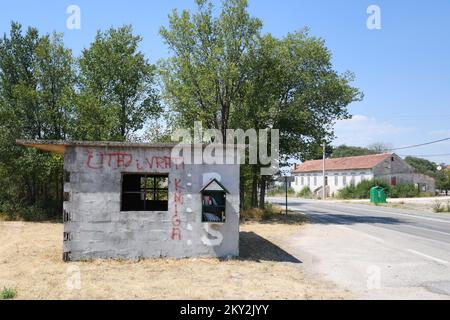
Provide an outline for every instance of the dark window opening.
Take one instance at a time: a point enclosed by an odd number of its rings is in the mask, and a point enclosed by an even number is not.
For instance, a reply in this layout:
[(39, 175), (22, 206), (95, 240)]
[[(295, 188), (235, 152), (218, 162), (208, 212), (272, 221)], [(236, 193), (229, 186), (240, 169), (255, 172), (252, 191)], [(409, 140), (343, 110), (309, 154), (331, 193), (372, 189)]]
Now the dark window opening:
[(122, 196), (121, 211), (168, 211), (168, 175), (156, 174), (124, 174), (122, 177)]
[(70, 201), (70, 193), (68, 192), (64, 192), (63, 195), (63, 201), (68, 202), (66, 201)]
[(68, 252), (63, 252), (63, 261), (65, 262), (70, 261), (71, 257), (70, 256), (71, 252), (70, 251)]
[(395, 177), (391, 177), (391, 184), (392, 186), (396, 186), (397, 184), (397, 178)]
[(64, 182), (70, 182), (70, 172), (65, 170), (64, 171)]
[(221, 191), (202, 191), (202, 222), (225, 222), (225, 218), (226, 198), (225, 192)]

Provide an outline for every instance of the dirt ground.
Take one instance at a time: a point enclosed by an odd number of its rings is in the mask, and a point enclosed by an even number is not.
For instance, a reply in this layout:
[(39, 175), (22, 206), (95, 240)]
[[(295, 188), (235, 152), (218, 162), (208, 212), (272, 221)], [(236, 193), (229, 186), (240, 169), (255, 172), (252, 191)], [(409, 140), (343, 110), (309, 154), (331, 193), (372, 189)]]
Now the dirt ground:
[(241, 225), (240, 244), (241, 257), (232, 260), (204, 259), (149, 259), (136, 262), (130, 261), (102, 260), (64, 263), (61, 258), (63, 224), (53, 223), (10, 222), (0, 221), (0, 288), (14, 288), (17, 292), (16, 299), (341, 299), (350, 297), (349, 293), (304, 271), (299, 257), (294, 257), (276, 245), (300, 229), (301, 225), (284, 221), (265, 223), (246, 223)]

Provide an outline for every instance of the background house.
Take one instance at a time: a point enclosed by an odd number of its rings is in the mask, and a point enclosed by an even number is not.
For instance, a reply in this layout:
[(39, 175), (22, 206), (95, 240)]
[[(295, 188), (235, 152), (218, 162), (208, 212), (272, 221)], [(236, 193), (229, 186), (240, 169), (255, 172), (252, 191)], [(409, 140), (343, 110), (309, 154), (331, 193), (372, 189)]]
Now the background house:
[[(426, 175), (417, 173), (415, 169), (394, 153), (386, 153), (382, 154), (326, 159), (325, 162), (325, 169), (326, 173), (325, 177), (326, 191), (327, 196), (336, 194), (339, 190), (352, 183), (357, 184), (363, 180), (376, 179), (384, 180), (392, 185), (405, 184), (415, 184), (422, 192), (435, 192), (435, 184), (434, 179)], [(296, 192), (308, 186), (313, 192), (319, 195), (322, 195), (323, 177), (322, 170), (323, 164), (323, 160), (311, 160), (295, 166), (292, 174), (295, 178), (292, 186)]]

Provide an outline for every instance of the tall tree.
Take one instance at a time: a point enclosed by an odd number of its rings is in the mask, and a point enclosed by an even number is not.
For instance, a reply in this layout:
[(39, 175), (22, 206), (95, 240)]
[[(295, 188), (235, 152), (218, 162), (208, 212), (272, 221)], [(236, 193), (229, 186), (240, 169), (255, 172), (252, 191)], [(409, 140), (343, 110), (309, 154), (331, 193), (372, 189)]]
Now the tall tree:
[(183, 11), (180, 15), (176, 10), (169, 16), (169, 28), (162, 27), (160, 33), (174, 55), (162, 63), (161, 69), (168, 103), (172, 110), (179, 115), (179, 124), (191, 126), (195, 120), (201, 120), (206, 127), (222, 130), (223, 134), (229, 128), (231, 116), (235, 110), (239, 95), (250, 76), (251, 68), (250, 53), (256, 48), (262, 23), (259, 19), (253, 18), (247, 13), (247, 0), (232, 0), (223, 2), (221, 11), (218, 17), (213, 17), (213, 7), (211, 3), (205, 0), (196, 0), (198, 12), (192, 14), (188, 11)]
[[(79, 60), (81, 87), (81, 102), (79, 106), (80, 126), (86, 129), (80, 135), (120, 140), (124, 140), (132, 133), (142, 128), (148, 119), (159, 114), (161, 110), (155, 85), (155, 66), (149, 63), (142, 52), (137, 49), (142, 37), (133, 35), (131, 26), (124, 26), (117, 29), (112, 28), (104, 32), (98, 32), (95, 40), (88, 48), (84, 50)], [(100, 115), (99, 122), (94, 122), (94, 128), (90, 127), (89, 117), (94, 114)], [(107, 132), (107, 137), (97, 130), (103, 127)], [(89, 107), (83, 107), (82, 103), (88, 101), (93, 104)], [(101, 115), (107, 113), (106, 117)]]
[(372, 143), (367, 147), (368, 149), (373, 151), (376, 153), (382, 153), (389, 152), (390, 149), (392, 149), (392, 147), (390, 144), (382, 142), (375, 142), (373, 143)]
[(40, 42), (36, 50), (36, 61), (34, 71), (39, 88), (38, 93), (38, 101), (41, 106), (43, 111), (42, 120), (42, 127), (43, 135), (48, 139), (65, 139), (69, 136), (73, 119), (76, 76), (74, 68), (74, 61), (71, 50), (64, 47), (61, 34), (55, 34), (50, 37), (48, 34), (41, 38)]
[[(261, 36), (261, 21), (248, 15), (246, 0), (234, 0), (223, 2), (220, 14), (215, 18), (211, 3), (205, 0), (197, 0), (198, 11), (192, 14), (185, 10), (181, 15), (174, 11), (170, 18), (168, 28), (162, 28), (160, 32), (174, 55), (162, 63), (162, 73), (166, 100), (178, 116), (180, 124), (191, 126), (194, 120), (201, 120), (209, 128), (220, 129), (224, 133), (227, 128), (257, 129), (280, 128), (280, 151), (284, 160), (291, 157), (301, 157), (304, 152), (317, 144), (331, 139), (333, 135), (332, 125), (334, 121), (348, 117), (346, 105), (361, 98), (360, 92), (348, 84), (353, 80), (350, 73), (341, 75), (334, 71), (331, 62), (331, 54), (321, 39), (309, 36), (307, 29), (292, 33), (281, 39), (277, 39), (270, 35)], [(256, 177), (258, 166), (252, 166), (252, 206), (256, 205), (256, 194), (258, 182), (260, 186), (260, 206), (264, 207), (264, 199), (266, 179)]]
[[(290, 158), (304, 159), (317, 151), (317, 147), (323, 143), (330, 141), (333, 136), (332, 124), (337, 120), (348, 117), (347, 105), (362, 98), (360, 92), (350, 85), (352, 78), (351, 74), (345, 74), (341, 75), (334, 71), (331, 62), (331, 54), (321, 39), (309, 35), (308, 28), (297, 32), (291, 33), (279, 40), (268, 34), (262, 38), (254, 59), (255, 63), (254, 73), (250, 79), (241, 110), (235, 114), (237, 119), (242, 119), (241, 114), (246, 114), (246, 119), (250, 119), (251, 125), (256, 129), (273, 128), (280, 128), (280, 151), (282, 164)], [(260, 197), (259, 202), (260, 208), (264, 206), (265, 185), (268, 180), (263, 176), (260, 180)]]
[(331, 155), (331, 158), (337, 158), (354, 156), (358, 156), (376, 154), (376, 151), (367, 148), (361, 147), (343, 145), (339, 145), (333, 149), (333, 151)]
[(419, 157), (407, 156), (404, 160), (410, 165), (414, 168), (420, 173), (425, 174), (432, 174), (437, 172), (437, 167), (439, 166), (435, 163), (426, 159), (420, 158)]
[(62, 161), (61, 157), (15, 146), (15, 139), (58, 139), (66, 137), (72, 115), (72, 104), (71, 100), (75, 76), (72, 56), (70, 50), (64, 48), (60, 34), (40, 36), (36, 29), (30, 28), (24, 33), (19, 23), (12, 23), (9, 36), (5, 34), (0, 41), (0, 119), (0, 182), (3, 187), (0, 191), (0, 205), (4, 211), (14, 214), (22, 210), (26, 210), (25, 214), (46, 208), (48, 214), (54, 214), (61, 209), (62, 183)]

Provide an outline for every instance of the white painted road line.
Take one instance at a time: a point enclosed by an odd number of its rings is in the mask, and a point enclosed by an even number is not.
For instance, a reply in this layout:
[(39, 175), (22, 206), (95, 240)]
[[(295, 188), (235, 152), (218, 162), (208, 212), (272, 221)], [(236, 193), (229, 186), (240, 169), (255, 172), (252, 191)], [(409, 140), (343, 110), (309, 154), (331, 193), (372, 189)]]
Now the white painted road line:
[(365, 232), (359, 230), (353, 229), (349, 227), (340, 225), (337, 225), (336, 227), (353, 232), (358, 234), (362, 236), (377, 242), (383, 243), (387, 243), (386, 242), (385, 240), (375, 236), (373, 236)]
[[(412, 218), (414, 218), (426, 220), (437, 222), (450, 223), (450, 220), (445, 220), (434, 218), (427, 217), (416, 215), (401, 213), (389, 211), (389, 212), (382, 210), (377, 210), (352, 206), (348, 206), (340, 204), (336, 205), (338, 206), (355, 210), (359, 209), (365, 211), (374, 212), (380, 214), (389, 214), (402, 216)], [(329, 208), (331, 204), (324, 204), (326, 205), (320, 204), (322, 205)]]
[(450, 233), (437, 230), (435, 230), (427, 228), (421, 227), (410, 225), (406, 225), (406, 227), (411, 228), (413, 228), (426, 231), (428, 232), (432, 232), (441, 234), (449, 236), (450, 234)]
[[(408, 224), (404, 227), (411, 228), (422, 230), (429, 232), (431, 232), (441, 234), (448, 236), (450, 236), (450, 233), (442, 231), (432, 229), (421, 227), (415, 226)], [(358, 215), (344, 211), (333, 209), (333, 212), (342, 213), (348, 216), (351, 216), (358, 217)], [(384, 216), (380, 216), (380, 218), (390, 218), (385, 216)], [(319, 212), (315, 212), (316, 214), (320, 214)], [(335, 217), (338, 219), (339, 219), (339, 217)], [(297, 209), (295, 210), (299, 210), (301, 209)], [(340, 219), (344, 219), (346, 218), (342, 218)]]
[(409, 252), (417, 255), (434, 261), (445, 265), (449, 264), (449, 262), (441, 259), (430, 256), (415, 250), (411, 249), (407, 249), (408, 253)]

